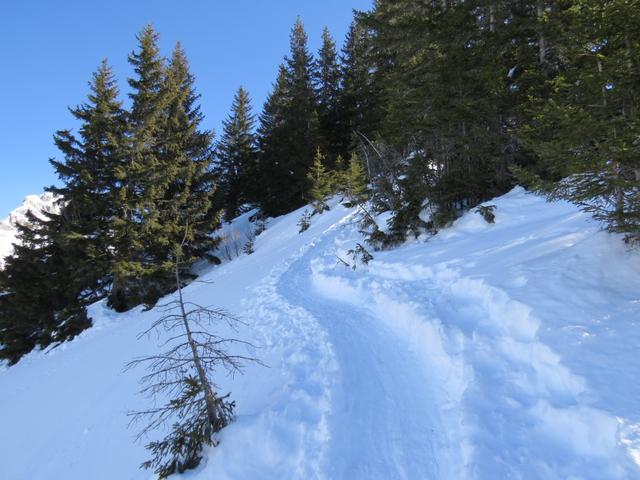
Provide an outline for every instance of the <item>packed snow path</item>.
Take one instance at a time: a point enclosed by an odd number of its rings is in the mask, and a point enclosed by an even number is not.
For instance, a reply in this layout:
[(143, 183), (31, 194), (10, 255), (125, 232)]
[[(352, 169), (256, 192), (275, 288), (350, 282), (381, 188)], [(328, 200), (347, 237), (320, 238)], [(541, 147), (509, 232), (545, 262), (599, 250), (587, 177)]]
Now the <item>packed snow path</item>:
[[(551, 203), (518, 189), (496, 200), (496, 225), (488, 225), (473, 211), (431, 240), (421, 239), (394, 250), (374, 253), (374, 262), (351, 271), (336, 261), (362, 240), (354, 223), (354, 212), (334, 203), (331, 211), (312, 218), (312, 228), (300, 235), (296, 225), (302, 211), (274, 220), (256, 241), (256, 253), (235, 259), (202, 275), (204, 280), (185, 289), (188, 300), (218, 305), (241, 314), (252, 326), (241, 334), (257, 346), (255, 352), (269, 367), (249, 366), (243, 377), (219, 380), (222, 391), (230, 390), (238, 405), (238, 419), (223, 432), (221, 445), (208, 452), (204, 463), (185, 478), (272, 479), (614, 479), (640, 479), (640, 367), (636, 357), (640, 338), (640, 256), (625, 249), (619, 238), (603, 232), (576, 208), (563, 202)], [(157, 339), (137, 341), (134, 336), (158, 314), (154, 310), (116, 315), (98, 304), (91, 310), (97, 325), (73, 342), (48, 353), (34, 353), (17, 365), (0, 373), (0, 459), (7, 479), (148, 479), (152, 474), (135, 469), (147, 456), (142, 443), (132, 443), (134, 431), (127, 430), (126, 411), (145, 404), (136, 394), (136, 372), (121, 372), (124, 362), (156, 347)], [(226, 228), (242, 230), (247, 226), (247, 215)]]
[[(363, 309), (317, 295), (310, 280), (312, 276), (311, 264), (324, 244), (329, 242), (324, 241), (297, 261), (279, 283), (278, 290), (288, 302), (304, 307), (329, 334), (340, 368), (336, 375), (332, 411), (329, 423), (331, 439), (326, 466), (326, 478), (442, 478), (438, 463), (443, 449), (436, 451), (439, 436), (433, 433), (441, 427), (438, 410), (428, 408), (435, 403), (427, 371), (413, 352), (383, 323)], [(420, 415), (407, 415), (408, 412), (421, 412)]]

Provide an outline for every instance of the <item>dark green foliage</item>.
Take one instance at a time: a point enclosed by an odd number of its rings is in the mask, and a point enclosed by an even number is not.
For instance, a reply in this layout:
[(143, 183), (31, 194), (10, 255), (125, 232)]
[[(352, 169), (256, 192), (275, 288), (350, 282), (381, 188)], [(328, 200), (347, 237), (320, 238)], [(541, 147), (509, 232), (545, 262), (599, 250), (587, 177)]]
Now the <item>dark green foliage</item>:
[(117, 98), (118, 91), (110, 68), (103, 62), (92, 78), (87, 103), (70, 110), (73, 116), (81, 122), (78, 138), (68, 130), (58, 131), (54, 137), (56, 144), (64, 156), (64, 161), (50, 160), (62, 183), (63, 187), (51, 187), (47, 189), (60, 196), (60, 213), (48, 214), (42, 219), (31, 214), (26, 225), (19, 228), (20, 246), (16, 247), (0, 277), (0, 342), (2, 346), (0, 356), (14, 363), (36, 346), (44, 347), (72, 338), (91, 324), (84, 307), (105, 295), (113, 259), (110, 222), (117, 209), (113, 186), (117, 182), (114, 173), (122, 162), (125, 127), (125, 115)]
[(242, 249), (243, 253), (249, 255), (255, 252), (254, 243), (254, 239), (251, 238), (247, 240)]
[(117, 172), (120, 181), (118, 199), (121, 208), (119, 214), (114, 219), (114, 229), (116, 256), (113, 271), (113, 282), (109, 298), (109, 305), (118, 311), (124, 311), (143, 302), (152, 302), (159, 293), (154, 277), (162, 274), (162, 267), (155, 262), (155, 256), (146, 254), (146, 245), (155, 245), (155, 236), (160, 234), (161, 226), (158, 208), (170, 184), (174, 172), (164, 172), (162, 141), (162, 129), (167, 123), (168, 98), (165, 79), (166, 67), (164, 58), (160, 56), (157, 32), (148, 24), (138, 36), (138, 50), (128, 56), (136, 76), (128, 80), (133, 92), (129, 94), (132, 102), (128, 125), (127, 161)]
[(373, 140), (379, 129), (383, 113), (383, 93), (381, 80), (384, 69), (382, 63), (376, 56), (376, 52), (373, 47), (371, 30), (361, 22), (357, 21), (351, 24), (341, 55), (342, 87), (340, 98), (339, 136), (338, 141), (343, 145), (340, 151), (344, 156), (363, 141), (363, 137)]
[(67, 256), (70, 251), (64, 237), (66, 229), (60, 222), (61, 216), (56, 220), (41, 220), (30, 213), (28, 217), (29, 226), (19, 227), (19, 238), (21, 245), (15, 247), (14, 254), (8, 258), (4, 270), (0, 272), (0, 358), (14, 364), (24, 355), (36, 347), (44, 348), (70, 339), (92, 324), (87, 316), (85, 306), (93, 297), (91, 291), (86, 291), (82, 276), (76, 276), (74, 259)]
[(544, 88), (530, 89), (527, 109), (532, 119), (518, 130), (527, 145), (535, 154), (537, 162), (522, 173), (528, 174), (535, 185), (544, 187), (554, 196), (573, 200), (606, 224), (610, 230), (625, 233), (631, 237), (640, 236), (640, 141), (640, 90), (638, 57), (640, 52), (640, 11), (636, 3), (622, 0), (565, 0), (547, 13), (545, 23), (549, 43), (560, 60), (560, 68), (544, 81)]
[(480, 2), (465, 2), (445, 7), (428, 2), (401, 2), (379, 1), (372, 13), (363, 17), (363, 23), (370, 28), (381, 68), (392, 63), (393, 68), (386, 70), (383, 79), (387, 112), (380, 129), (387, 142), (387, 149), (396, 152), (397, 160), (383, 160), (393, 168), (386, 167), (385, 180), (393, 192), (388, 203), (394, 213), (390, 233), (393, 243), (402, 241), (408, 232), (417, 236), (428, 224), (418, 216), (426, 205), (434, 212), (431, 226), (438, 229), (444, 220), (481, 201), (506, 191), (512, 184), (506, 169), (510, 157), (505, 119), (508, 114), (505, 97), (509, 95), (504, 59), (496, 55), (501, 17), (490, 21), (487, 17), (500, 15), (498, 11)]
[(319, 143), (315, 93), (312, 81), (313, 62), (307, 46), (307, 37), (302, 22), (298, 19), (291, 33), (290, 55), (280, 69), (274, 90), (265, 103), (258, 131), (260, 151), (259, 170), (262, 188), (258, 202), (264, 214), (271, 216), (282, 214), (304, 205), (310, 186), (307, 175)]
[(336, 50), (336, 45), (326, 26), (322, 35), (322, 46), (318, 54), (314, 76), (314, 83), (317, 101), (319, 137), (320, 146), (327, 157), (327, 166), (332, 169), (339, 155), (346, 155), (345, 144), (345, 136), (343, 114), (341, 107), (341, 70)]
[(211, 146), (212, 134), (198, 129), (203, 117), (198, 105), (192, 76), (183, 50), (177, 46), (168, 65), (159, 54), (157, 33), (148, 25), (139, 36), (139, 50), (128, 57), (138, 77), (128, 80), (133, 90), (129, 129), (128, 163), (120, 171), (121, 183), (118, 199), (122, 211), (114, 220), (116, 258), (113, 269), (113, 282), (108, 304), (121, 312), (141, 303), (151, 306), (164, 294), (172, 289), (170, 254), (181, 240), (181, 231), (186, 219), (190, 220), (189, 238), (184, 251), (183, 274), (195, 259), (207, 254), (216, 243), (209, 235), (219, 223), (219, 217), (213, 208), (214, 183), (211, 173), (212, 155)]
[[(218, 442), (212, 438), (214, 432), (208, 417), (206, 406), (197, 400), (203, 394), (201, 385), (196, 377), (187, 377), (183, 380), (186, 386), (181, 397), (171, 402), (167, 407), (173, 408), (195, 402), (199, 405), (200, 409), (195, 409), (182, 419), (172, 425), (170, 433), (162, 440), (150, 442), (146, 447), (154, 458), (143, 463), (141, 467), (147, 469), (153, 469), (161, 480), (175, 473), (183, 473), (187, 470), (196, 468), (201, 462), (203, 447), (208, 446), (217, 446)], [(235, 402), (229, 401), (227, 396), (221, 398), (222, 422), (222, 428), (230, 423), (234, 417)]]
[(284, 118), (285, 113), (289, 99), (289, 94), (287, 82), (287, 74), (284, 65), (280, 65), (277, 79), (272, 92), (267, 98), (259, 119), (258, 138), (259, 150), (258, 173), (261, 180), (261, 186), (256, 199), (263, 214), (267, 216), (274, 216), (285, 211), (287, 207), (281, 196), (281, 192), (287, 188), (287, 181), (290, 176), (286, 163), (288, 135)]
[[(108, 295), (109, 305), (120, 311), (142, 303), (152, 305), (161, 296), (175, 288), (171, 260), (178, 249), (181, 257), (180, 274), (188, 281), (192, 262), (207, 256), (217, 241), (211, 234), (219, 225), (219, 216), (213, 207), (214, 182), (211, 172), (211, 133), (199, 129), (202, 118), (187, 61), (182, 49), (177, 46), (168, 65), (158, 52), (156, 32), (148, 25), (139, 36), (139, 49), (129, 57), (137, 77), (130, 80), (132, 105), (129, 113), (122, 108), (112, 72), (104, 61), (93, 77), (87, 102), (70, 111), (81, 124), (77, 135), (67, 130), (58, 131), (54, 138), (64, 160), (50, 160), (63, 185), (47, 189), (59, 196), (60, 213), (48, 214), (42, 220), (32, 215), (20, 232), (20, 244), (0, 275), (0, 356), (13, 363), (36, 346), (45, 347), (71, 338), (92, 324), (85, 311), (86, 305)], [(188, 232), (184, 238), (184, 224)]]
[(307, 177), (311, 185), (309, 196), (315, 213), (322, 213), (330, 208), (326, 201), (333, 191), (332, 179), (332, 175), (326, 170), (324, 165), (325, 157), (318, 147), (313, 165), (307, 175)]
[[(166, 73), (165, 86), (167, 98), (166, 124), (161, 132), (162, 154), (161, 160), (169, 180), (164, 195), (158, 206), (158, 232), (154, 240), (154, 262), (161, 267), (159, 273), (162, 277), (157, 298), (173, 288), (173, 274), (170, 261), (175, 251), (180, 250), (181, 262), (181, 276), (190, 278), (189, 270), (194, 261), (207, 256), (219, 241), (210, 234), (219, 226), (220, 216), (213, 203), (215, 187), (211, 170), (213, 160), (211, 146), (212, 132), (199, 130), (203, 116), (196, 102), (199, 97), (195, 91), (193, 75), (189, 71), (188, 61), (179, 44), (174, 51)], [(184, 225), (188, 225), (187, 235), (184, 239)], [(153, 297), (149, 303), (153, 303), (158, 299)], [(146, 247), (151, 250), (149, 243)]]
[(228, 222), (242, 212), (241, 207), (246, 204), (253, 203), (259, 195), (260, 184), (257, 167), (257, 146), (255, 136), (253, 132), (255, 120), (251, 112), (249, 93), (241, 86), (234, 98), (230, 115), (223, 123), (223, 133), (216, 147), (216, 159), (215, 172), (221, 205), (225, 212), (225, 218)]

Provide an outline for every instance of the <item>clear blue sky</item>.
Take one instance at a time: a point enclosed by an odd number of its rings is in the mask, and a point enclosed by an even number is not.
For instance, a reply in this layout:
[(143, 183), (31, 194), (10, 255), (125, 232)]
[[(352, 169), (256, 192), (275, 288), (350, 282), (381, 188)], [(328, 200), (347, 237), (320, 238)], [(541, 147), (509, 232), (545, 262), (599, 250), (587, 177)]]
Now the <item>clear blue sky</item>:
[(352, 9), (367, 10), (372, 4), (371, 0), (117, 0), (97, 2), (85, 0), (17, 0), (3, 2), (0, 15), (0, 219), (19, 205), (25, 195), (42, 191), (44, 187), (55, 182), (56, 178), (47, 160), (60, 155), (52, 141), (52, 134), (59, 129), (76, 127), (67, 108), (83, 102), (87, 93), (87, 82), (102, 58), (107, 57), (115, 70), (123, 96), (127, 91), (126, 79), (131, 73), (125, 58), (136, 46), (135, 34), (149, 21), (160, 31), (162, 52), (168, 56), (176, 42), (180, 41), (187, 52), (201, 97), (202, 109), (206, 116), (205, 127), (219, 131), (220, 122), (227, 115), (233, 95), (239, 85), (243, 85), (251, 92), (255, 114), (259, 112), (275, 78), (278, 65), (287, 52), (290, 29), (298, 15), (303, 19), (309, 36), (311, 50), (318, 51), (323, 25), (328, 26), (340, 45), (352, 18)]

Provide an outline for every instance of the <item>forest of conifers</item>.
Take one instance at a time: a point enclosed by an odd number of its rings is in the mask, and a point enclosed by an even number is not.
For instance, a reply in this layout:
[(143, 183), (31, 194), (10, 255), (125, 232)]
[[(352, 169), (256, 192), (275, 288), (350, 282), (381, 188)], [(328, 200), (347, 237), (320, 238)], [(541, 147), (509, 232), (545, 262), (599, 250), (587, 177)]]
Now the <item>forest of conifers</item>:
[[(372, 249), (392, 248), (411, 236), (437, 232), (469, 209), (520, 184), (555, 198), (565, 198), (580, 204), (612, 231), (623, 233), (632, 245), (640, 235), (640, 3), (632, 0), (377, 0), (370, 12), (358, 12), (340, 49), (326, 29), (318, 54), (310, 53), (302, 20), (292, 26), (290, 50), (280, 66), (270, 94), (258, 115), (253, 114), (249, 93), (240, 87), (219, 138), (201, 128), (203, 117), (185, 51), (178, 44), (168, 59), (158, 50), (158, 33), (149, 25), (137, 35), (138, 44), (129, 59), (133, 71), (125, 103), (108, 63), (103, 61), (91, 78), (88, 98), (70, 111), (80, 126), (77, 131), (59, 130), (54, 138), (62, 157), (51, 161), (60, 183), (47, 189), (57, 195), (60, 211), (41, 220), (34, 215), (20, 230), (20, 241), (0, 275), (0, 357), (13, 364), (31, 350), (68, 340), (92, 324), (85, 307), (104, 297), (117, 312), (142, 304), (150, 306), (175, 287), (173, 272), (178, 260), (183, 279), (189, 282), (194, 261), (212, 256), (219, 224), (255, 207), (257, 219), (276, 216), (310, 203), (321, 212), (325, 198), (339, 193), (363, 211), (363, 227)], [(374, 216), (390, 211), (389, 225), (378, 229)]]

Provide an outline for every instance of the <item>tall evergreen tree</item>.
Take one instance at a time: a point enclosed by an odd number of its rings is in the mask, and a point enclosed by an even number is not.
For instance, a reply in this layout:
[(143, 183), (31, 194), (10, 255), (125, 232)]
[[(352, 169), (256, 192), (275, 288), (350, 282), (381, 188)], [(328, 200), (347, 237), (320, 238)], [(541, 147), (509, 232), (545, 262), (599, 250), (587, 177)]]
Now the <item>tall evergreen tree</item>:
[(381, 66), (373, 54), (371, 31), (360, 21), (353, 21), (349, 29), (341, 54), (341, 75), (340, 116), (339, 121), (340, 129), (343, 133), (340, 140), (343, 144), (341, 150), (345, 154), (363, 141), (363, 137), (374, 139), (376, 133), (379, 129), (383, 109), (380, 86), (377, 75), (381, 75)]
[(337, 55), (335, 43), (327, 27), (325, 27), (322, 36), (322, 44), (316, 63), (314, 83), (318, 105), (318, 122), (321, 147), (327, 156), (327, 165), (332, 168), (338, 155), (347, 155), (344, 147), (348, 140), (341, 119), (340, 99), (341, 89), (341, 73)]
[(361, 17), (361, 23), (370, 31), (375, 57), (383, 72), (385, 115), (381, 131), (393, 158), (382, 159), (381, 166), (386, 177), (394, 171), (390, 191), (396, 197), (390, 206), (394, 211), (393, 229), (398, 241), (409, 231), (417, 234), (424, 223), (419, 215), (425, 205), (425, 196), (434, 213), (434, 225), (443, 225), (460, 211), (506, 190), (511, 184), (507, 169), (510, 155), (507, 135), (508, 111), (505, 107), (505, 97), (509, 96), (507, 70), (502, 63), (498, 26), (506, 24), (505, 17), (498, 18), (497, 3), (480, 1), (442, 3), (380, 0), (371, 14)]
[(145, 301), (150, 301), (156, 290), (147, 293), (144, 288), (145, 280), (153, 277), (159, 273), (157, 259), (147, 253), (146, 248), (155, 243), (163, 227), (159, 219), (158, 206), (163, 199), (175, 173), (163, 171), (161, 133), (166, 124), (167, 104), (165, 77), (165, 60), (160, 54), (157, 34), (151, 25), (147, 25), (138, 36), (138, 50), (129, 54), (129, 62), (133, 66), (136, 77), (128, 80), (132, 91), (129, 95), (132, 102), (128, 125), (129, 142), (126, 162), (117, 172), (121, 182), (118, 194), (121, 210), (114, 223), (116, 235), (115, 242), (116, 256), (112, 286), (108, 304), (120, 312)]
[(282, 197), (282, 192), (288, 188), (287, 183), (290, 177), (290, 173), (288, 169), (287, 154), (288, 138), (287, 125), (284, 120), (286, 110), (291, 100), (287, 79), (286, 67), (282, 63), (279, 67), (278, 75), (272, 91), (267, 98), (259, 118), (259, 126), (257, 132), (259, 150), (258, 163), (258, 175), (261, 181), (261, 188), (256, 191), (256, 199), (261, 211), (267, 215), (277, 215), (286, 211), (288, 207)]
[(333, 192), (334, 187), (331, 174), (326, 169), (324, 164), (326, 157), (318, 147), (311, 169), (306, 176), (311, 184), (310, 194), (309, 195), (314, 209), (314, 213), (322, 213), (330, 208), (326, 202), (329, 197)]
[(84, 287), (81, 277), (76, 277), (74, 267), (78, 263), (68, 256), (69, 249), (65, 243), (67, 226), (54, 221), (43, 221), (30, 214), (29, 225), (20, 227), (18, 237), (21, 244), (16, 246), (13, 255), (8, 258), (4, 270), (0, 272), (0, 359), (5, 359), (11, 364), (15, 363), (24, 355), (36, 347), (44, 347), (70, 339), (92, 324), (85, 310)]
[[(172, 260), (176, 251), (180, 250), (182, 277), (189, 278), (189, 270), (193, 262), (199, 258), (206, 257), (218, 241), (210, 234), (219, 226), (219, 213), (214, 207), (215, 186), (212, 171), (213, 159), (212, 144), (213, 134), (200, 128), (203, 116), (197, 101), (199, 97), (194, 87), (195, 78), (190, 72), (188, 61), (179, 43), (174, 50), (166, 71), (164, 90), (166, 111), (163, 124), (159, 134), (161, 149), (160, 160), (167, 184), (162, 198), (157, 206), (159, 226), (153, 243), (148, 245), (157, 268), (155, 278), (157, 291), (153, 295), (158, 297), (174, 287)], [(183, 235), (188, 225), (186, 239)], [(151, 298), (149, 302), (155, 302), (156, 298)]]
[(49, 160), (62, 183), (61, 187), (51, 187), (47, 189), (63, 199), (62, 212), (58, 215), (50, 215), (54, 221), (67, 227), (66, 233), (69, 261), (74, 263), (76, 276), (84, 278), (85, 285), (100, 295), (108, 283), (113, 261), (113, 219), (119, 214), (115, 193), (120, 183), (115, 173), (123, 166), (126, 128), (126, 113), (118, 99), (119, 93), (112, 71), (105, 60), (93, 76), (87, 103), (70, 110), (73, 116), (82, 123), (77, 137), (69, 130), (58, 131), (54, 138), (57, 147), (64, 154), (64, 161)]
[(112, 238), (111, 221), (115, 211), (115, 200), (113, 194), (117, 182), (114, 173), (122, 160), (122, 149), (126, 124), (113, 74), (104, 60), (90, 83), (88, 102), (71, 110), (72, 115), (81, 122), (78, 138), (68, 130), (58, 131), (54, 137), (56, 144), (64, 156), (64, 161), (50, 160), (63, 183), (63, 187), (51, 187), (47, 189), (60, 196), (61, 211), (57, 214), (49, 214), (43, 219), (30, 214), (28, 225), (20, 227), (19, 243), (0, 276), (0, 288), (3, 293), (0, 298), (0, 357), (8, 359), (12, 363), (36, 346), (44, 347), (71, 338), (91, 324), (84, 306), (104, 295), (113, 259), (110, 244)]
[(520, 130), (528, 145), (538, 157), (539, 162), (532, 170), (539, 180), (557, 182), (551, 189), (553, 194), (573, 200), (605, 222), (611, 230), (629, 234), (634, 240), (640, 237), (640, 107), (640, 69), (638, 61), (640, 54), (640, 12), (634, 3), (623, 0), (566, 0), (548, 12), (546, 22), (547, 38), (563, 62), (562, 69), (555, 75), (548, 78), (545, 89), (528, 105), (533, 120)]
[(260, 166), (265, 192), (260, 203), (264, 213), (271, 215), (279, 215), (305, 204), (310, 186), (306, 175), (313, 161), (316, 149), (319, 144), (315, 95), (312, 82), (312, 74), (313, 60), (307, 46), (307, 36), (302, 23), (299, 18), (291, 31), (290, 56), (285, 59), (286, 66), (280, 69), (274, 92), (267, 101), (261, 120), (261, 125), (259, 130), (261, 151)]
[(218, 184), (218, 195), (225, 213), (226, 220), (230, 220), (241, 213), (240, 207), (244, 204), (253, 202), (258, 198), (257, 157), (257, 146), (254, 131), (255, 118), (252, 114), (249, 93), (241, 86), (234, 97), (230, 114), (227, 119), (223, 121), (223, 131), (220, 139), (217, 143), (216, 154), (217, 160), (215, 171)]

